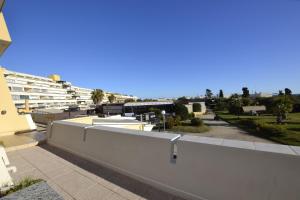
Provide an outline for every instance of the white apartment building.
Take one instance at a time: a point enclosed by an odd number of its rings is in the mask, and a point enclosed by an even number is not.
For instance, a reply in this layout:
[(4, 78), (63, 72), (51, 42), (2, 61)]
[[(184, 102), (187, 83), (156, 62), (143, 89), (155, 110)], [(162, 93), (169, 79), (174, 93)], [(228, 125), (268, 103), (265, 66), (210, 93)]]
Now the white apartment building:
[(91, 94), (91, 89), (82, 88), (73, 86), (71, 83), (54, 79), (22, 73), (12, 71), (4, 69), (4, 74), (15, 105), (18, 109), (25, 108), (25, 100), (28, 99), (30, 109), (67, 109), (73, 106), (78, 106), (82, 109), (88, 108), (91, 103), (92, 105)]
[[(4, 69), (4, 74), (15, 105), (19, 109), (25, 109), (25, 100), (28, 100), (29, 108), (34, 109), (66, 109), (77, 106), (83, 110), (90, 108), (93, 103), (91, 96), (92, 89), (74, 86), (69, 82), (60, 80), (60, 75), (52, 75), (48, 77), (50, 78), (21, 73)], [(108, 102), (108, 97), (112, 94), (116, 97), (115, 102), (122, 103), (127, 99), (132, 99), (136, 101), (138, 97), (130, 95), (126, 95), (104, 91), (103, 103)]]

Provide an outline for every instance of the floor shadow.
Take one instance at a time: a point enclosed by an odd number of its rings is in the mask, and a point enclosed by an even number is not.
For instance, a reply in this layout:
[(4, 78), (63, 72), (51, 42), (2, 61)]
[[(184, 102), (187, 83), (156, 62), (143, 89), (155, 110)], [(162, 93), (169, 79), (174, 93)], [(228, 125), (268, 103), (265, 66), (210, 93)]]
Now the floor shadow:
[(79, 167), (104, 179), (138, 195), (147, 199), (152, 200), (185, 200), (182, 198), (178, 197), (166, 192), (160, 190), (152, 186), (139, 181), (134, 179), (115, 171), (100, 165), (84, 159), (73, 154), (47, 144), (42, 144), (40, 147), (66, 160)]

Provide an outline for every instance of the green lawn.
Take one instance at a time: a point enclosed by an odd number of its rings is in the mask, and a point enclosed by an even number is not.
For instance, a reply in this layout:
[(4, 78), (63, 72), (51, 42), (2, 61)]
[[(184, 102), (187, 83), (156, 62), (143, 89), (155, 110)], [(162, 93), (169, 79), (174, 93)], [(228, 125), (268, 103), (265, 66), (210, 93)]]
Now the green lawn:
[(222, 119), (243, 129), (254, 135), (274, 141), (282, 144), (295, 145), (300, 146), (300, 113), (290, 113), (287, 119), (284, 124), (280, 125), (276, 124), (276, 117), (271, 115), (253, 116), (246, 116), (244, 115), (239, 117), (225, 112), (218, 112), (218, 114)]
[(209, 127), (203, 124), (204, 125), (196, 126), (192, 126), (190, 120), (186, 120), (188, 121), (181, 122), (181, 125), (174, 126), (173, 128), (167, 130), (170, 131), (175, 132), (179, 132), (196, 133), (200, 133), (207, 132), (209, 129)]

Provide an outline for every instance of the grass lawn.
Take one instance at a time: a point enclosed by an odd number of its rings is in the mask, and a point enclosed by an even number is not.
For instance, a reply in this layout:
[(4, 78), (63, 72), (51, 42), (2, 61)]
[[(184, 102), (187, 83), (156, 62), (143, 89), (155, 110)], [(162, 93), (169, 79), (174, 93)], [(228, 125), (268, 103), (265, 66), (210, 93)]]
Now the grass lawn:
[(182, 122), (182, 124), (177, 126), (172, 127), (174, 128), (168, 129), (168, 131), (176, 132), (180, 132), (195, 133), (200, 133), (207, 132), (209, 129), (209, 127), (203, 124), (204, 125), (196, 126), (192, 126), (190, 120), (188, 121)]
[(280, 125), (276, 123), (276, 117), (271, 115), (251, 116), (239, 116), (234, 115), (224, 112), (218, 112), (218, 114), (222, 119), (243, 129), (254, 135), (274, 141), (283, 144), (300, 146), (300, 113), (292, 113), (288, 114), (288, 118), (284, 124)]

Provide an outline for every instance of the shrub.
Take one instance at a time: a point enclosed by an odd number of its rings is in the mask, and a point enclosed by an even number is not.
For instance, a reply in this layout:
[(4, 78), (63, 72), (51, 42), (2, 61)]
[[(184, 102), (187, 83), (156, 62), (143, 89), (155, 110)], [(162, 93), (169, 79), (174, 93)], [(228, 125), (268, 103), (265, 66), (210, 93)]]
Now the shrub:
[(181, 117), (182, 120), (184, 120), (188, 119), (188, 114), (189, 116), (188, 110), (183, 104), (177, 103), (176, 103), (174, 107), (175, 114)]
[(166, 123), (165, 121), (166, 125), (165, 123), (167, 129), (172, 129), (174, 127), (175, 123), (174, 118), (173, 117), (169, 117), (166, 119)]
[(188, 115), (188, 119), (192, 119), (195, 118), (195, 114), (193, 113), (189, 113)]
[(40, 182), (44, 180), (40, 179), (32, 179), (28, 177), (26, 177), (10, 189), (4, 192), (0, 193), (0, 197), (2, 197), (14, 192), (21, 190), (34, 184)]
[(202, 126), (203, 125), (203, 121), (201, 119), (197, 118), (193, 118), (191, 121), (191, 125), (194, 126)]
[(240, 120), (239, 123), (240, 125), (253, 129), (255, 129), (257, 132), (262, 133), (265, 135), (271, 136), (274, 135), (279, 135), (283, 133), (284, 132), (284, 128), (281, 126), (270, 124), (260, 121), (248, 119), (242, 119), (244, 120)]
[(194, 103), (193, 106), (193, 112), (201, 112), (201, 104), (199, 103)]
[(176, 116), (174, 119), (174, 125), (176, 126), (180, 126), (181, 124), (181, 117), (180, 116)]

